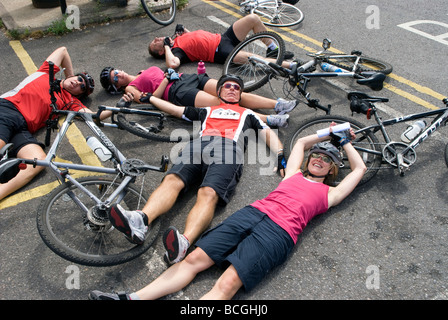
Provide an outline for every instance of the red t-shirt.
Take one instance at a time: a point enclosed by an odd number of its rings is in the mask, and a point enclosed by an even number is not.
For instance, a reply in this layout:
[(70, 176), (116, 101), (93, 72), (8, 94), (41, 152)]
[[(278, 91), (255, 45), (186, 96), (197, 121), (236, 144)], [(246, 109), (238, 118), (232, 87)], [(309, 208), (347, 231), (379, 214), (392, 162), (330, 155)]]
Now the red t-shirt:
[[(49, 87), (49, 65), (46, 60), (37, 71), (26, 78), (15, 88), (4, 94), (1, 97), (13, 103), (26, 120), (28, 126), (28, 130), (32, 133), (45, 126), (46, 121), (51, 113)], [(62, 109), (67, 108), (67, 105), (70, 104), (70, 110), (77, 111), (86, 107), (77, 98), (72, 96), (68, 91), (62, 89), (60, 93), (55, 93), (57, 108)], [(55, 65), (53, 73), (57, 73), (60, 69)]]
[(191, 61), (197, 61), (201, 60), (205, 62), (214, 62), (214, 56), (218, 46), (221, 40), (221, 34), (215, 34), (202, 30), (195, 30), (197, 31), (188, 32), (181, 35), (175, 38), (173, 48), (178, 48), (182, 49)]

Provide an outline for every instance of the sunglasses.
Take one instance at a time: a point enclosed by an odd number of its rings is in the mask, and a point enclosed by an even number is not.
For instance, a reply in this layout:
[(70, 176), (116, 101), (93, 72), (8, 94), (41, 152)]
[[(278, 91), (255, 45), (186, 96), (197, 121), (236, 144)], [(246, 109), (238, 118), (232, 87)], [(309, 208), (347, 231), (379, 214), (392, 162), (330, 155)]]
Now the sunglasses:
[(332, 161), (331, 157), (329, 157), (329, 156), (318, 153), (313, 153), (312, 152), (311, 157), (315, 159), (321, 158), (323, 162), (327, 163), (331, 163)]
[(86, 87), (83, 77), (79, 76), (77, 78), (78, 82), (82, 83), (80, 85), (81, 90), (85, 91), (86, 89)]
[(237, 84), (226, 83), (222, 86), (226, 89), (229, 89), (233, 87), (234, 90), (239, 91), (241, 90), (241, 87)]
[(117, 76), (119, 72), (119, 70), (114, 70), (114, 75), (113, 80), (116, 85), (118, 82), (118, 76)]

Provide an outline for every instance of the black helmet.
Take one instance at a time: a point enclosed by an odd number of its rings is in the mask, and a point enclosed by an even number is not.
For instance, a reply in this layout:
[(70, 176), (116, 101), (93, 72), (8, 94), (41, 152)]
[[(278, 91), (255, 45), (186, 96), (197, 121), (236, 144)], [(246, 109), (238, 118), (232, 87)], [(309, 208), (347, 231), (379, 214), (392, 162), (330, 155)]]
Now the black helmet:
[(244, 83), (243, 81), (239, 76), (231, 74), (227, 74), (221, 76), (218, 81), (217, 84), (216, 88), (218, 96), (219, 96), (219, 92), (221, 87), (225, 82), (229, 81), (233, 81), (239, 84), (241, 88), (241, 93), (244, 89)]
[(340, 165), (342, 161), (342, 157), (341, 154), (338, 149), (334, 145), (327, 141), (323, 141), (325, 142), (320, 142), (313, 145), (309, 151), (309, 154), (316, 153), (322, 153), (327, 155), (331, 157), (332, 161), (337, 165)]
[(94, 79), (86, 72), (82, 72), (84, 73), (79, 73), (74, 76), (81, 76), (84, 80), (86, 87), (85, 91), (80, 96), (80, 98), (83, 98), (88, 96), (92, 93), (93, 93), (95, 85)]
[(106, 67), (101, 71), (100, 76), (100, 81), (103, 88), (107, 91), (112, 94), (117, 94), (121, 93), (119, 89), (110, 81), (110, 72), (116, 69), (112, 67)]

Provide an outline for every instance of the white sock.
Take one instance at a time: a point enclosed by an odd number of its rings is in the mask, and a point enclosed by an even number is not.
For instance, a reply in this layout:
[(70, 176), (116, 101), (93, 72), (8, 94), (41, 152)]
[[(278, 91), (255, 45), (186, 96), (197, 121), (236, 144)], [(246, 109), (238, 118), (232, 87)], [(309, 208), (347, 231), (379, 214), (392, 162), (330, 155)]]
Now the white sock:
[(274, 42), (271, 42), (268, 46), (269, 49), (274, 50), (278, 47), (277, 46)]
[(131, 300), (140, 300), (140, 299), (136, 293), (131, 293), (129, 296)]

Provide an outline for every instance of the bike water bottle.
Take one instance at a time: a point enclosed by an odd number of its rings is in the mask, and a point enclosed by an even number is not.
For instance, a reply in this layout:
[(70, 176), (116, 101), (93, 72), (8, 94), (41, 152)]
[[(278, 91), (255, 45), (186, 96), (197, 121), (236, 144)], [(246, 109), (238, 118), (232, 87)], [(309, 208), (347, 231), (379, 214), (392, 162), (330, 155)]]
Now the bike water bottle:
[(205, 65), (203, 61), (202, 60), (198, 62), (197, 74), (204, 74), (206, 71)]
[(417, 135), (421, 133), (426, 126), (426, 122), (423, 120), (417, 120), (413, 125), (408, 127), (403, 133), (401, 136), (401, 140), (406, 143), (408, 143), (412, 141)]
[(101, 161), (106, 161), (112, 158), (112, 154), (110, 150), (105, 147), (97, 138), (93, 136), (90, 136), (86, 138), (87, 144), (94, 152), (98, 157)]
[(328, 63), (321, 63), (320, 67), (323, 71), (328, 72), (343, 72), (343, 70), (338, 67), (335, 66)]

